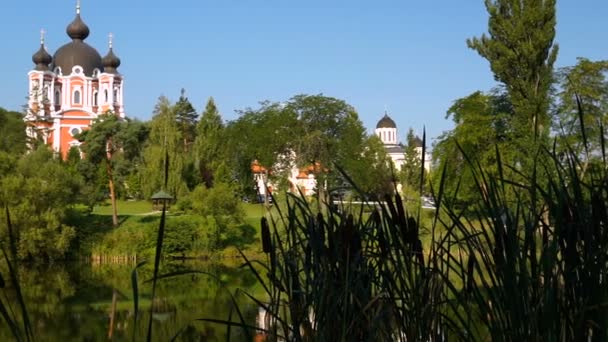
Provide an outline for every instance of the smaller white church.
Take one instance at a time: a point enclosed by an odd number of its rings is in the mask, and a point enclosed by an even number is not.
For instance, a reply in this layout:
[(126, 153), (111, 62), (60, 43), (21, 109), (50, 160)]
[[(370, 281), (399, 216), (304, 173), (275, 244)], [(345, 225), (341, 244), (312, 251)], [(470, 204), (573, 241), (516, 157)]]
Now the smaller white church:
[[(378, 122), (376, 126), (375, 133), (381, 140), (383, 142), (385, 149), (392, 160), (395, 168), (395, 170), (400, 170), (405, 163), (405, 149), (403, 144), (398, 141), (398, 133), (396, 124), (393, 119), (389, 117), (388, 113), (385, 111), (384, 115)], [(431, 164), (431, 158), (430, 153), (426, 152), (424, 158), (424, 167), (427, 172), (430, 172)], [(418, 153), (419, 157), (422, 157), (423, 148), (421, 139), (416, 136), (415, 140), (416, 146), (416, 150)]]

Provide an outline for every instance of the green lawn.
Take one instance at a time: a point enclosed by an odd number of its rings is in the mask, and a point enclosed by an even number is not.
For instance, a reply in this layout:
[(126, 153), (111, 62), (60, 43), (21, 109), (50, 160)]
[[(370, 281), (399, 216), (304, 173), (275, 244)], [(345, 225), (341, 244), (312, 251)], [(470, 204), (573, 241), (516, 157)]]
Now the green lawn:
[[(142, 201), (118, 200), (117, 205), (118, 215), (128, 215), (126, 216), (135, 215), (140, 215), (148, 213), (153, 212), (151, 202), (147, 201)], [(104, 203), (96, 206), (93, 211), (93, 214), (100, 215), (112, 215), (112, 207), (109, 200)]]

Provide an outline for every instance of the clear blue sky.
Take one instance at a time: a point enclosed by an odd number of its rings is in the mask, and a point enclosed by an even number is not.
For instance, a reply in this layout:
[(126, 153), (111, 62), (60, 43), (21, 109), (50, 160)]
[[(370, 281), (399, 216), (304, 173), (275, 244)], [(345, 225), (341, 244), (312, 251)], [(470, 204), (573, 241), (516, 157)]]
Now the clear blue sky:
[[(486, 61), (466, 47), (465, 39), (487, 32), (487, 14), (482, 0), (375, 1), (317, 0), (220, 0), (210, 1), (188, 0), (82, 0), (82, 17), (92, 30), (87, 42), (97, 48), (102, 56), (107, 52), (107, 33), (114, 33), (114, 51), (123, 60), (119, 70), (125, 77), (125, 105), (128, 116), (148, 120), (159, 94), (177, 100), (181, 88), (185, 88), (188, 96), (199, 112), (203, 109), (208, 97), (213, 95), (225, 120), (236, 119), (235, 110), (255, 106), (261, 100), (284, 101), (297, 94), (322, 94), (343, 99), (355, 107), (368, 130), (372, 131), (386, 107), (398, 126), (401, 141), (410, 126), (420, 134), (424, 125), (431, 139), (452, 127), (451, 121), (445, 119), (445, 113), (453, 101), (477, 90), (488, 90), (496, 84)], [(64, 30), (74, 17), (76, 0), (1, 0), (0, 40), (3, 46), (1, 58), (4, 75), (0, 95), (0, 106), (19, 111), (27, 94), (27, 72), (32, 69), (31, 55), (38, 49), (40, 28), (47, 30), (47, 47), (51, 54), (70, 40)], [(578, 55), (593, 59), (608, 59), (608, 0), (558, 0), (557, 42), (560, 46), (557, 66), (573, 65)]]

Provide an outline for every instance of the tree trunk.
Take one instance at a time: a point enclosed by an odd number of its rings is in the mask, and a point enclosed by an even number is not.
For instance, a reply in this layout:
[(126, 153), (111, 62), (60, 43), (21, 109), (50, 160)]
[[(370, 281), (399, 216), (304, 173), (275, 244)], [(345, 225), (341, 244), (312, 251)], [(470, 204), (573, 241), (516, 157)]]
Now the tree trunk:
[(113, 173), (111, 165), (111, 159), (112, 155), (109, 145), (110, 147), (111, 142), (108, 142), (106, 149), (106, 166), (107, 174), (109, 181), (109, 186), (110, 194), (112, 209), (112, 217), (113, 227), (117, 227), (119, 223), (118, 219), (117, 208), (115, 189), (113, 179)]
[(117, 208), (116, 197), (113, 179), (112, 170), (108, 159), (107, 164), (107, 172), (109, 180), (109, 186), (110, 194), (112, 209), (112, 218), (113, 226), (116, 227), (118, 226), (118, 219)]

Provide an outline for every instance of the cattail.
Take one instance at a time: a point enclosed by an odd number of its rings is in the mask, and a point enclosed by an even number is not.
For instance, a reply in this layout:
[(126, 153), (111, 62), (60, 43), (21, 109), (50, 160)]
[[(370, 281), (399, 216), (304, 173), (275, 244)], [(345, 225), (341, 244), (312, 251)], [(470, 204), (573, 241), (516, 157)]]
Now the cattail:
[(264, 216), (261, 219), (261, 233), (263, 252), (267, 254), (271, 252), (272, 247), (270, 231), (267, 220)]
[(411, 241), (415, 241), (420, 238), (419, 237), (419, 228), (418, 224), (414, 218), (410, 216), (407, 221), (408, 233), (408, 239)]
[(414, 253), (417, 258), (420, 265), (422, 268), (424, 265), (424, 259), (422, 243), (420, 239), (417, 239), (415, 243), (414, 242), (413, 251)]
[(470, 294), (473, 289), (474, 282), (473, 277), (474, 269), (476, 261), (474, 254), (471, 254), (468, 260), (467, 271), (467, 275), (466, 292)]

